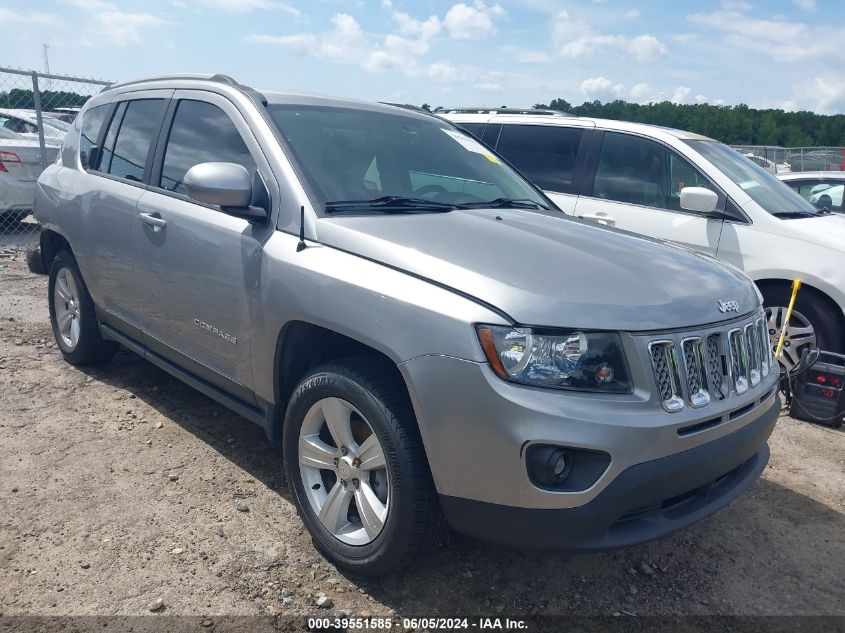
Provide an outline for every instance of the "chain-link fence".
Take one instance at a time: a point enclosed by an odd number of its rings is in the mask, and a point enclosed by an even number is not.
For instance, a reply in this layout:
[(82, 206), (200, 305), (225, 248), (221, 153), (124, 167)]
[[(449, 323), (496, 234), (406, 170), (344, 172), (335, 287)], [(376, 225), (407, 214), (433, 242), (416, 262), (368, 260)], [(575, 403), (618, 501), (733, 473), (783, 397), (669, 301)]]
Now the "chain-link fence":
[(32, 215), (36, 182), (43, 169), (56, 159), (65, 135), (69, 130), (77, 113), (87, 100), (111, 82), (84, 78), (57, 75), (0, 67), (0, 247), (35, 242), (40, 228)]
[(839, 147), (812, 147), (790, 148), (775, 146), (733, 146), (737, 151), (768, 171), (772, 174), (794, 172), (821, 171), (840, 171), (845, 170), (845, 148)]

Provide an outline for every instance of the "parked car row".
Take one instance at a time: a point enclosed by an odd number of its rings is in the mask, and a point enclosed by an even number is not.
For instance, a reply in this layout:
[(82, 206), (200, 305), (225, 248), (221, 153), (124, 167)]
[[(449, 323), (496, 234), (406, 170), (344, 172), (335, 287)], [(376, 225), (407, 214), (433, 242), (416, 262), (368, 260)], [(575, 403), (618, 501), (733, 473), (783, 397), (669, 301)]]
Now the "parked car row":
[[(782, 363), (790, 370), (797, 365), (803, 351), (815, 346), (841, 353), (845, 340), (845, 217), (829, 213), (824, 196), (841, 203), (841, 188), (818, 189), (804, 197), (734, 150), (714, 140), (688, 132), (635, 123), (541, 113), (533, 114), (450, 110), (439, 115), (471, 133), (541, 187), (563, 212), (577, 217), (678, 244), (738, 267), (755, 281), (766, 305), (769, 334), (779, 333), (786, 313), (792, 279), (801, 278), (804, 284), (788, 328)], [(814, 178), (805, 174), (779, 175), (793, 184)]]
[[(76, 366), (105, 362), (121, 344), (264, 428), (280, 444), (297, 508), (318, 549), (338, 567), (373, 576), (399, 569), (435, 541), (443, 519), (460, 532), (511, 544), (581, 551), (611, 549), (658, 538), (715, 512), (745, 492), (768, 463), (768, 438), (779, 414), (778, 373), (759, 292), (738, 267), (692, 250), (571, 217), (577, 215), (636, 228), (636, 213), (666, 213), (671, 222), (651, 221), (665, 240), (710, 244), (711, 256), (730, 243), (757, 239), (742, 232), (775, 200), (774, 211), (829, 224), (809, 203), (735, 153), (733, 166), (720, 145), (702, 137), (576, 118), (498, 115), (464, 121), (487, 145), (440, 117), (381, 104), (253, 90), (225, 76), (161, 77), (112, 86), (86, 103), (57, 160), (39, 178), (36, 201), (53, 333), (65, 359)], [(546, 194), (510, 166), (508, 159), (552, 193)]]

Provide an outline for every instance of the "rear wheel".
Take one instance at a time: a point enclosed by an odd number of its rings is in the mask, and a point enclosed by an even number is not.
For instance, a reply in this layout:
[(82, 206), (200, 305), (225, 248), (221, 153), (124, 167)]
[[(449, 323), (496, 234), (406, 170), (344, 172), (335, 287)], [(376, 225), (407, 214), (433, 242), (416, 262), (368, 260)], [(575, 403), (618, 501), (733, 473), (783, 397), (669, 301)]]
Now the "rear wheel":
[[(787, 325), (783, 351), (779, 362), (790, 372), (799, 364), (803, 352), (817, 347), (822, 350), (842, 353), (845, 340), (841, 313), (834, 304), (811, 289), (800, 289), (791, 317)], [(768, 327), (772, 348), (776, 347), (786, 315), (791, 295), (791, 288), (787, 286), (766, 286), (761, 289), (768, 318)]]
[(362, 575), (375, 576), (389, 573), (404, 566), (433, 541), (442, 522), (439, 505), (407, 395), (395, 372), (370, 359), (357, 358), (325, 364), (316, 368), (302, 380), (293, 395), (286, 415), (283, 447), (288, 479), (292, 483), (299, 512), (317, 547), (325, 557), (337, 566)]
[(73, 365), (90, 365), (104, 362), (114, 355), (118, 347), (117, 343), (104, 340), (100, 333), (93, 302), (86, 287), (73, 256), (66, 251), (61, 251), (54, 258), (51, 266), (48, 287), (50, 319), (56, 341), (65, 359)]

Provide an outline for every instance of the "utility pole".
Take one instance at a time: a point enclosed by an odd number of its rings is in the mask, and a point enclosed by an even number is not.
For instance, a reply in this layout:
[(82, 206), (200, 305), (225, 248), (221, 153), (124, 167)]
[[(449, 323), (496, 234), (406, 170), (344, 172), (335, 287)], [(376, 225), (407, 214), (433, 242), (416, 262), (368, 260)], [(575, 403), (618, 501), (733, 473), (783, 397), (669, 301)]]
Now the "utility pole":
[[(50, 74), (49, 59), (49, 44), (45, 43), (44, 42), (43, 47), (44, 72), (47, 76)], [(45, 87), (47, 90), (51, 89), (50, 81), (48, 77), (45, 83)]]

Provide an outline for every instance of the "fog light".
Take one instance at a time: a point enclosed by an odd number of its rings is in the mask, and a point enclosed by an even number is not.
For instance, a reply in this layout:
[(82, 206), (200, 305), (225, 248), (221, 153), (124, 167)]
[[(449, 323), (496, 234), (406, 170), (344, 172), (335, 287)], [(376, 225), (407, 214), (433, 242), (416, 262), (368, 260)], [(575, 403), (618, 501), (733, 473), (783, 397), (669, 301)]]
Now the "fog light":
[(544, 446), (530, 451), (528, 458), (528, 467), (533, 479), (543, 487), (557, 487), (564, 481), (570, 470), (571, 462), (565, 449), (551, 446)]
[(604, 472), (610, 463), (610, 455), (601, 451), (554, 445), (534, 444), (527, 447), (525, 458), (529, 478), (534, 485), (543, 489), (561, 492), (575, 492), (585, 490), (594, 484)]

